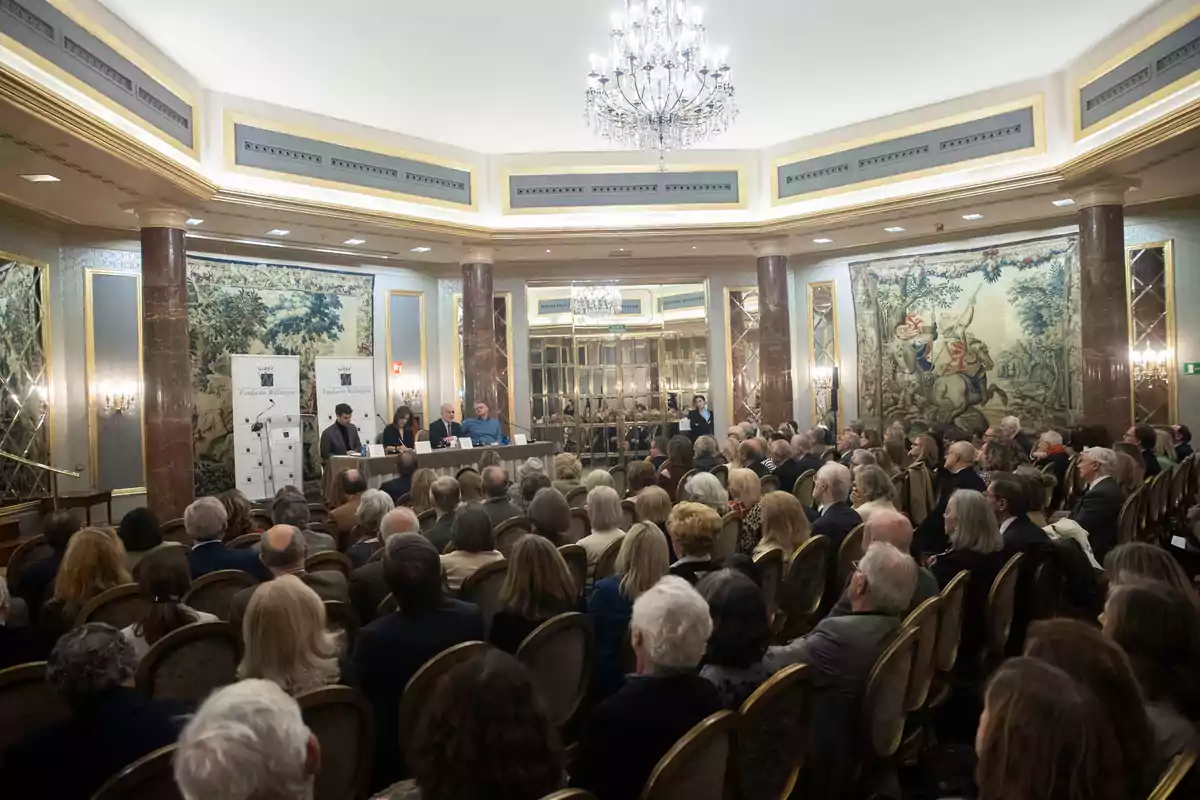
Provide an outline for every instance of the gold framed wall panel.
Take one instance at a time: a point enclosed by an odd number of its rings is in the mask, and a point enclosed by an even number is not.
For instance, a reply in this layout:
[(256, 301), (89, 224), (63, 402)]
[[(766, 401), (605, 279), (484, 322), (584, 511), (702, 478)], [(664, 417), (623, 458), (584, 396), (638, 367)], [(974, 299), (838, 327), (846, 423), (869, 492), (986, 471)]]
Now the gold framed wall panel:
[(392, 372), (393, 357), (392, 342), (392, 307), (391, 300), (392, 296), (418, 297), (419, 329), (420, 372), (423, 425), (426, 429), (435, 417), (430, 409), (427, 352), (425, 292), (421, 290), (388, 290), (385, 296), (385, 311), (386, 315), (385, 334), (386, 343), (385, 390), (389, 407), (388, 422), (395, 410), (395, 393), (393, 389), (394, 376)]
[[(1171, 424), (1176, 421), (1178, 413), (1178, 386), (1179, 376), (1177, 370), (1173, 239), (1125, 245), (1125, 281), (1130, 354), (1147, 346), (1155, 350), (1167, 349), (1166, 369), (1165, 416), (1160, 413), (1161, 400), (1152, 407), (1145, 403), (1155, 403), (1155, 384), (1143, 380), (1140, 386), (1131, 362), (1129, 373), (1130, 387), (1130, 418), (1134, 423)], [(1161, 249), (1163, 268), (1160, 287), (1149, 285), (1136, 286), (1134, 271), (1137, 254)], [(1162, 306), (1161, 320), (1147, 324), (1144, 317), (1139, 320), (1139, 301), (1151, 305), (1149, 313), (1153, 314), (1160, 299)]]
[[(458, 291), (451, 294), (450, 337), (453, 348), (452, 354), (454, 399), (461, 421), (465, 416), (464, 382), (463, 377), (461, 329), (462, 323), (462, 292)], [(511, 427), (514, 421), (515, 407), (513, 367), (513, 350), (512, 331), (513, 327), (512, 308), (512, 292), (493, 292), (493, 298), (503, 298), (505, 305), (505, 347), (507, 378), (508, 421), (504, 423), (505, 427)]]
[[(808, 379), (811, 402), (812, 424), (815, 426), (824, 422), (823, 411), (827, 413), (829, 409), (818, 402), (818, 393), (814, 386), (813, 372), (816, 367), (832, 367), (841, 368), (838, 324), (836, 281), (831, 280), (806, 283), (806, 302), (808, 342)], [(816, 307), (817, 293), (828, 290), (830, 308), (827, 320), (831, 330), (831, 348), (822, 348), (816, 339), (817, 311)], [(843, 412), (842, 393), (839, 390), (837, 407), (835, 413), (837, 420), (844, 420)], [(828, 396), (824, 405), (828, 405)]]

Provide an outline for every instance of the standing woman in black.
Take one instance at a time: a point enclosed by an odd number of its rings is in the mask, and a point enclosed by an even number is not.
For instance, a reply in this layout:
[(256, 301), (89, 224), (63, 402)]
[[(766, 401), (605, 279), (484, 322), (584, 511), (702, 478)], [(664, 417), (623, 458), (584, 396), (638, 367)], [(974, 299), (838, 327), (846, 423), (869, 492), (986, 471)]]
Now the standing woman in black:
[(714, 428), (714, 420), (712, 412), (707, 406), (705, 395), (698, 394), (693, 396), (693, 408), (689, 411), (687, 416), (690, 424), (690, 429), (687, 434), (694, 443), (698, 437), (706, 435), (713, 436)]
[(382, 442), (385, 448), (385, 452), (396, 452), (405, 448), (410, 449), (414, 448), (415, 428), (412, 411), (408, 406), (400, 406), (395, 411), (392, 423), (384, 428)]

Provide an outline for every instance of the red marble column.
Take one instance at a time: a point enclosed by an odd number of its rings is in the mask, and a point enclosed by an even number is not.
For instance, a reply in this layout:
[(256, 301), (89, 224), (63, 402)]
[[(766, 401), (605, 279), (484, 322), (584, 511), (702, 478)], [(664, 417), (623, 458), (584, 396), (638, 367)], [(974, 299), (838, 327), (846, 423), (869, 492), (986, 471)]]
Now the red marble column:
[(178, 518), (194, 499), (193, 466), (193, 419), (187, 314), (188, 310), (184, 226), (186, 214), (174, 210), (148, 209), (138, 211), (141, 223), (143, 322), (143, 420), (145, 441), (147, 505), (163, 520)]
[(791, 364), (790, 317), (788, 302), (787, 258), (783, 243), (768, 243), (757, 246), (757, 279), (759, 291), (759, 318), (761, 393), (761, 422), (774, 426), (794, 417)]
[(462, 294), (463, 310), (463, 362), (464, 416), (472, 416), (474, 403), (479, 400), (487, 402), (494, 417), (499, 410), (497, 399), (497, 383), (493, 289), (493, 257), (489, 250), (473, 249), (466, 254), (462, 262), (463, 288)]

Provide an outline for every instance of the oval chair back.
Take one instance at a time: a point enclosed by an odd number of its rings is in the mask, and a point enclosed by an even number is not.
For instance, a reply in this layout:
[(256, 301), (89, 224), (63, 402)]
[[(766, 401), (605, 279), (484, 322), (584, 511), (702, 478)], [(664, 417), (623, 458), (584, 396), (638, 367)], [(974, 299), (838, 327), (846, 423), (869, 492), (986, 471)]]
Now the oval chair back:
[(468, 641), (456, 645), (447, 649), (425, 662), (410, 679), (405, 687), (400, 701), (399, 718), (400, 741), (404, 747), (412, 742), (416, 727), (439, 679), (456, 666), (480, 656), (492, 647), (488, 643), (477, 641)]
[(182, 700), (198, 705), (212, 690), (235, 682), (240, 650), (240, 639), (227, 622), (202, 622), (190, 624), (169, 633), (154, 643), (139, 664), (135, 680), (137, 688), (150, 698)]
[(902, 628), (916, 630), (918, 637), (906, 702), (905, 709), (908, 713), (916, 712), (924, 706), (929, 694), (936, 666), (939, 609), (942, 601), (940, 596), (933, 596), (924, 601), (908, 615), (902, 624)]
[(516, 516), (503, 521), (494, 527), (495, 548), (507, 558), (516, 542), (523, 536), (532, 532), (532, 523), (526, 516)]
[(811, 628), (826, 590), (827, 570), (830, 546), (828, 538), (822, 535), (812, 536), (798, 547), (788, 563), (780, 589), (779, 613), (775, 619), (780, 641), (789, 641), (805, 633)]
[(375, 614), (375, 619), (397, 612), (399, 609), (398, 603), (393, 594), (389, 592), (379, 604), (376, 609)]
[(589, 686), (594, 658), (594, 638), (590, 619), (584, 614), (573, 612), (556, 616), (543, 623), (525, 638), (518, 648), (516, 656), (529, 670), (544, 699), (551, 722), (557, 726), (565, 726), (573, 717), (581, 705)]
[(815, 692), (812, 681), (812, 667), (807, 664), (794, 664), (776, 673), (761, 685), (742, 705), (738, 713), (741, 721), (738, 751), (741, 800), (778, 800), (791, 797), (805, 761), (812, 705)]
[(779, 490), (780, 486), (778, 476), (771, 474), (760, 477), (760, 488), (761, 494), (765, 494)]
[(986, 616), (987, 628), (984, 655), (986, 661), (995, 664), (1002, 660), (1004, 656), (1012, 625), (1019, 568), (1024, 554), (1018, 553), (1012, 556), (997, 575), (989, 591)]
[(567, 544), (557, 548), (566, 562), (577, 584), (580, 596), (585, 593), (588, 570), (587, 553), (582, 546), (575, 544)]
[(964, 608), (966, 585), (971, 576), (969, 571), (961, 570), (946, 586), (939, 595), (942, 601), (939, 607), (937, 640), (935, 662), (937, 672), (950, 673), (955, 667), (960, 642)]
[(183, 518), (177, 518), (168, 521), (161, 526), (161, 535), (164, 541), (173, 541), (189, 545), (193, 543), (191, 537), (187, 534)]
[(333, 633), (340, 634), (342, 638), (341, 652), (347, 656), (352, 652), (354, 643), (360, 623), (358, 616), (352, 605), (344, 601), (326, 600), (322, 602), (326, 612), (326, 628)]
[(463, 581), (460, 591), (461, 600), (475, 604), (480, 610), (483, 620), (485, 638), (489, 635), (492, 619), (500, 608), (500, 592), (506, 578), (509, 565), (507, 559), (487, 563), (473, 572)]
[(687, 483), (693, 476), (699, 474), (702, 470), (692, 469), (682, 475), (675, 486), (673, 498), (675, 502), (681, 502), (689, 499), (686, 489)]
[(594, 581), (598, 581), (614, 574), (616, 561), (624, 538), (623, 536), (616, 539), (607, 546), (596, 563), (594, 574)]
[(763, 598), (766, 605), (768, 619), (773, 622), (779, 607), (780, 588), (783, 580), (783, 551), (779, 548), (773, 548), (762, 552), (753, 557), (753, 562), (758, 570)]
[(274, 523), (270, 514), (265, 509), (252, 509), (250, 513), (251, 524), (260, 531), (265, 531), (272, 527)]
[(719, 464), (709, 471), (717, 478), (723, 488), (728, 488), (728, 475), (729, 469), (727, 464)]
[(864, 553), (863, 541), (864, 535), (864, 523), (859, 523), (846, 536), (839, 547), (837, 569), (837, 589), (839, 594), (846, 584), (854, 570), (854, 563), (863, 557)]
[[(1197, 760), (1197, 753), (1193, 750), (1187, 750), (1178, 754), (1173, 758), (1154, 789), (1147, 800), (1169, 800), (1175, 796), (1175, 791), (1189, 774)], [(1180, 799), (1185, 795), (1181, 794)]]
[(310, 518), (310, 523), (314, 524), (325, 523), (329, 520), (329, 515), (327, 507), (322, 503), (311, 503), (308, 505)]
[(894, 755), (902, 740), (907, 715), (906, 706), (915, 651), (918, 643), (917, 629), (902, 630), (877, 660), (869, 676), (863, 702), (863, 729), (866, 734), (867, 759), (886, 759)]
[(1192, 460), (1189, 458), (1178, 464), (1174, 469), (1171, 476), (1171, 483), (1168, 498), (1168, 512), (1175, 516), (1179, 515), (1184, 503), (1184, 498)]
[(571, 543), (575, 543), (590, 534), (591, 528), (590, 521), (590, 517), (586, 508), (582, 507), (572, 507), (569, 512), (569, 519), (570, 523), (567, 533), (567, 537)]
[(622, 499), (621, 503), (624, 526), (624, 530), (628, 531), (636, 521), (635, 504), (633, 499)]
[(840, 460), (836, 446), (829, 446), (825, 448), (820, 457), (823, 463), (827, 463)]
[(801, 503), (806, 508), (811, 508), (813, 503), (812, 495), (815, 482), (816, 470), (807, 470), (798, 477), (793, 487), (793, 494)]
[(243, 589), (252, 586), (257, 585), (258, 581), (252, 576), (242, 570), (228, 569), (215, 571), (202, 576), (193, 582), (190, 590), (183, 598), (184, 603), (195, 610), (208, 612), (227, 622), (230, 617), (230, 610), (233, 596)]
[(733, 554), (736, 550), (741, 531), (741, 517), (735, 512), (729, 512), (722, 517), (722, 524), (713, 548), (712, 557), (714, 561), (720, 561)]
[(587, 488), (583, 486), (579, 486), (571, 489), (565, 495), (569, 507), (574, 508), (582, 508), (586, 505)]
[(150, 605), (141, 595), (138, 584), (132, 583), (110, 588), (93, 597), (80, 611), (75, 620), (76, 626), (91, 622), (105, 623), (117, 628), (122, 629), (138, 621), (144, 616)]
[(1140, 490), (1146, 504), (1146, 510), (1145, 515), (1150, 532), (1156, 532), (1159, 525), (1159, 506), (1157, 500), (1158, 490), (1163, 473), (1161, 472), (1152, 478), (1148, 478), (1143, 484)]
[(182, 795), (174, 781), (173, 760), (177, 745), (171, 744), (143, 756), (108, 779), (93, 796), (91, 800), (182, 800)]
[(411, 492), (402, 495), (394, 502), (394, 508), (407, 507), (411, 508), (412, 497)]
[(1156, 481), (1156, 505), (1158, 509), (1158, 518), (1161, 527), (1166, 525), (1171, 511), (1170, 500), (1171, 488), (1173, 475), (1178, 466), (1162, 471)]
[(544, 797), (540, 800), (596, 800), (595, 796), (589, 792), (579, 789), (572, 788), (558, 791)]
[(305, 568), (306, 572), (334, 571), (339, 572), (349, 579), (354, 568), (350, 559), (346, 554), (336, 551), (324, 551), (308, 556), (305, 561)]
[(226, 542), (226, 546), (231, 549), (237, 550), (250, 549), (255, 545), (260, 543), (262, 539), (262, 534), (258, 533), (248, 533), (236, 537)]
[(375, 753), (375, 726), (373, 710), (367, 698), (357, 689), (339, 685), (319, 688), (296, 696), (304, 722), (319, 742), (321, 751), (321, 767), (315, 779), (313, 800), (349, 800), (366, 796)]
[(1064, 507), (1071, 508), (1077, 499), (1079, 487), (1079, 478), (1078, 471), (1079, 455), (1077, 454), (1070, 458), (1063, 478), (1063, 491)]
[[(8, 748), (15, 744), (31, 732), (69, 718), (70, 711), (64, 700), (48, 683), (46, 677), (46, 662), (40, 661), (13, 666), (0, 671), (0, 763)], [(13, 792), (15, 796), (21, 793), (17, 787), (10, 787), (4, 794)]]
[[(1058, 560), (1056, 547), (1055, 551), (1048, 554), (1036, 567), (1033, 578), (1034, 600), (1034, 619), (1047, 619), (1058, 615), (1059, 610), (1063, 607), (1066, 590), (1064, 572)], [(1065, 540), (1075, 546), (1072, 540)]]
[(623, 465), (611, 467), (608, 471), (613, 480), (614, 488), (617, 492), (619, 497), (625, 497), (627, 484), (626, 469)]
[(437, 520), (437, 514), (436, 509), (430, 508), (417, 515), (420, 531), (426, 531), (433, 527)]
[(893, 502), (897, 510), (907, 515), (910, 515), (910, 502), (908, 483), (908, 478), (909, 474), (907, 470), (901, 470), (891, 478), (894, 491), (894, 497)]
[(54, 552), (41, 533), (27, 539), (15, 548), (9, 556), (6, 575), (11, 589), (15, 588), (21, 572), (26, 564), (51, 556)]
[(719, 800), (736, 796), (734, 777), (735, 740), (739, 725), (739, 715), (727, 710), (718, 712), (704, 719), (690, 730), (658, 761), (643, 790), (640, 800)]

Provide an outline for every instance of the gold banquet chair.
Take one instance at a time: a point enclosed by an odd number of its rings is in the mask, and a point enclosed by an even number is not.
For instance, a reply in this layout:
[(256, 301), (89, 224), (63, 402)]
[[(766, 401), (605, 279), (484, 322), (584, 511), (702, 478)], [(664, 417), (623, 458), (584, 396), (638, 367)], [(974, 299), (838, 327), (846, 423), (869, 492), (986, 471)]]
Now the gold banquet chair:
[(722, 800), (736, 795), (734, 760), (739, 717), (734, 711), (719, 711), (704, 719), (685, 734), (657, 763), (642, 792), (641, 800)]
[(795, 787), (805, 762), (808, 735), (814, 692), (810, 664), (796, 664), (781, 670), (761, 685), (740, 707), (740, 736), (738, 745), (740, 800), (787, 800)]

